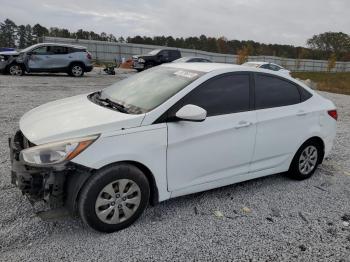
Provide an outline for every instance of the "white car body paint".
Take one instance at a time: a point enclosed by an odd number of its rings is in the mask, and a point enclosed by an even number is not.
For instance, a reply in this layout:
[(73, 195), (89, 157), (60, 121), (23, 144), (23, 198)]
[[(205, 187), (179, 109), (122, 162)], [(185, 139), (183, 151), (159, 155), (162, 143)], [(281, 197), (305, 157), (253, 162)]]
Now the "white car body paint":
[(214, 76), (229, 72), (262, 72), (274, 75), (282, 75), (268, 70), (223, 64), (207, 63), (172, 63), (161, 66), (201, 71), (205, 74), (174, 95), (165, 102), (146, 114), (135, 115), (125, 114), (98, 106), (87, 99), (87, 94), (52, 102), (34, 109), (23, 116), (20, 122), (20, 127), (25, 136), (33, 143), (40, 144), (87, 135), (100, 134), (99, 139), (71, 161), (93, 169), (98, 169), (110, 164), (125, 161), (141, 163), (151, 171), (156, 181), (159, 193), (159, 201), (247, 180), (276, 173), (287, 171), (294, 155), (302, 143), (312, 136), (319, 136), (325, 143), (325, 154), (329, 154), (336, 131), (336, 121), (328, 115), (327, 110), (335, 109), (334, 104), (303, 84), (285, 74), (284, 78), (296, 83), (313, 95), (311, 98), (302, 103), (295, 105), (208, 117), (202, 122), (189, 122), (183, 121), (164, 123), (154, 123), (158, 118), (179, 100), (199, 85)]

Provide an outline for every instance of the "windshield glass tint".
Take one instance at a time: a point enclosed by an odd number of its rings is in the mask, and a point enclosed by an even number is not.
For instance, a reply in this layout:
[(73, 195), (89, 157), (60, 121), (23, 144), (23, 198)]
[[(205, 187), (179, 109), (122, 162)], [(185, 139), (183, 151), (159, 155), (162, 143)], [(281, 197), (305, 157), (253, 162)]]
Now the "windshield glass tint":
[(154, 50), (150, 52), (147, 54), (154, 55), (155, 55), (159, 53), (161, 51), (159, 50)]
[(102, 91), (101, 98), (107, 98), (122, 105), (136, 113), (145, 113), (155, 108), (167, 100), (188, 85), (200, 77), (204, 72), (200, 72), (178, 68), (158, 67), (155, 67), (120, 81)]

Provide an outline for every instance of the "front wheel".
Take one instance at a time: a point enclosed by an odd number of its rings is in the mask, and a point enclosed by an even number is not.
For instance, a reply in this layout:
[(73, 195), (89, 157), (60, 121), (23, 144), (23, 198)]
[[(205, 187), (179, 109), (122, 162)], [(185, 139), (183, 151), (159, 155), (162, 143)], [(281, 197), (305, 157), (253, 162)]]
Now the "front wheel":
[(13, 64), (9, 66), (8, 71), (9, 74), (15, 76), (20, 76), (24, 75), (24, 68), (19, 64)]
[(322, 149), (319, 144), (313, 141), (310, 141), (301, 146), (294, 157), (292, 163), (290, 167), (289, 173), (290, 177), (295, 179), (300, 180), (306, 179), (312, 176), (316, 169), (320, 161), (322, 154)]
[(124, 164), (113, 166), (100, 170), (90, 179), (84, 187), (81, 193), (78, 204), (80, 215), (85, 224), (98, 231), (110, 233), (126, 228), (136, 221), (142, 214), (148, 203), (150, 192), (148, 180), (142, 172), (135, 166)]

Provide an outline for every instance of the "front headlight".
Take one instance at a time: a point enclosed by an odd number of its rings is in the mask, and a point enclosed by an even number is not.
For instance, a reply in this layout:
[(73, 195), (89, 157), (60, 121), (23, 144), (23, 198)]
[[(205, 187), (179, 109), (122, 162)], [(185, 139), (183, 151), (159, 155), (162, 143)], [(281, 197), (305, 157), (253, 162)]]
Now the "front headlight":
[(1, 55), (0, 56), (0, 62), (1, 62), (5, 61), (5, 57)]
[(139, 58), (138, 61), (140, 63), (145, 63), (145, 60), (143, 58)]
[(50, 143), (32, 147), (21, 151), (20, 156), (21, 160), (30, 165), (39, 166), (47, 166), (61, 163), (65, 161), (69, 161), (78, 155), (90, 145), (98, 138), (98, 134), (93, 136), (66, 140), (58, 142)]

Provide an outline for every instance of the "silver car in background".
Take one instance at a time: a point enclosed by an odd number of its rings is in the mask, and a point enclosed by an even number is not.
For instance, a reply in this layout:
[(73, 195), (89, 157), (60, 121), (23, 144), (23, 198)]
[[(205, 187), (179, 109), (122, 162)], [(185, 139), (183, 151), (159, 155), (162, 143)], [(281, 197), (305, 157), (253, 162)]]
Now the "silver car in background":
[(66, 73), (72, 76), (77, 77), (83, 76), (85, 72), (90, 72), (93, 68), (91, 54), (87, 51), (86, 47), (73, 45), (50, 43), (41, 43), (29, 47), (19, 52), (9, 51), (11, 52), (0, 52), (0, 70), (11, 75), (22, 75), (25, 73), (40, 73), (44, 72), (51, 73)]
[(288, 70), (279, 65), (273, 63), (265, 62), (247, 62), (241, 65), (244, 66), (259, 68), (266, 69), (274, 71), (278, 71), (280, 73), (288, 75), (291, 75), (291, 72)]

